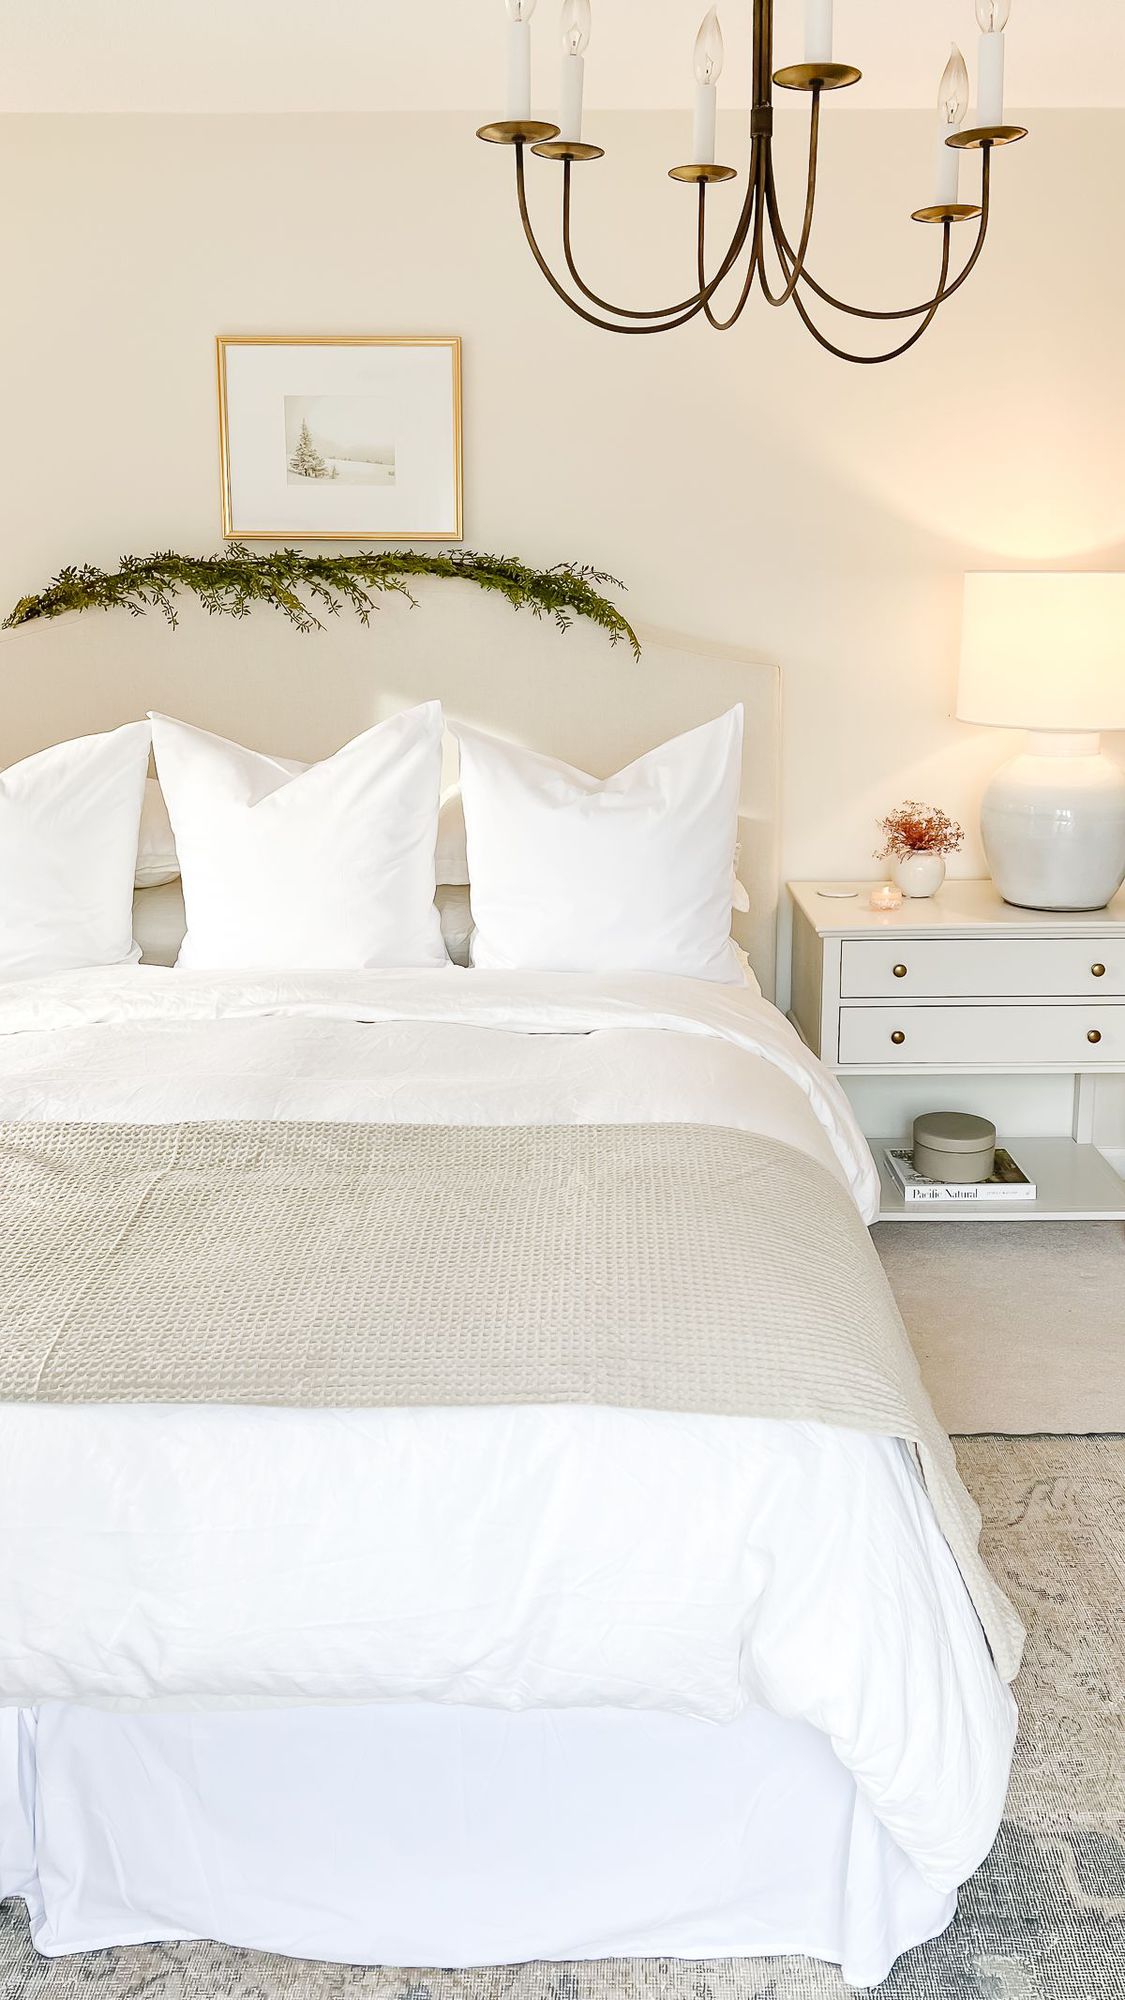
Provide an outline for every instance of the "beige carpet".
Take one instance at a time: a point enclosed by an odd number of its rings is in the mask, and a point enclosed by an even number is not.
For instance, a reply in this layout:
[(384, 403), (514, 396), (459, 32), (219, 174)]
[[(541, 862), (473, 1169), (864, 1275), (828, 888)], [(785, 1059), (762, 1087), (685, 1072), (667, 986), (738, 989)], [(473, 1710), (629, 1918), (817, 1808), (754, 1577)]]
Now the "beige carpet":
[(872, 1233), (899, 1303), (940, 1421), (951, 1434), (1125, 1433), (1125, 1229), (1120, 1224), (919, 1222), (878, 1225)]

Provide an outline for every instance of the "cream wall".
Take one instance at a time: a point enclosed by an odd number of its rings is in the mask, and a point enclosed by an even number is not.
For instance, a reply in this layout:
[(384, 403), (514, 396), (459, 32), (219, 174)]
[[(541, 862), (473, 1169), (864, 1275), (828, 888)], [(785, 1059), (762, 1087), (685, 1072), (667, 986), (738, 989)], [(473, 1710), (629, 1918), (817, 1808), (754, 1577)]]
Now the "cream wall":
[[(10, 117), (0, 121), (4, 501), (0, 585), (4, 606), (69, 562), (167, 546), (202, 552), (218, 542), (213, 335), (239, 331), (460, 331), (466, 346), (466, 542), (539, 560), (592, 559), (629, 581), (629, 608), (648, 624), (781, 661), (786, 709), (783, 862), (787, 874), (872, 873), (875, 818), (909, 794), (937, 801), (972, 825), (984, 777), (1005, 752), (1005, 739), (950, 720), (962, 570), (1013, 565), (1119, 566), (1125, 556), (1125, 392), (1122, 371), (1125, 112), (1037, 113), (1032, 140), (995, 160), (995, 234), (976, 275), (914, 355), (885, 369), (849, 369), (816, 351), (793, 318), (757, 306), (724, 338), (694, 327), (663, 339), (610, 339), (566, 315), (532, 269), (513, 211), (510, 155), (478, 145), (462, 117)], [(938, 245), (907, 213), (930, 195), (931, 120), (916, 113), (855, 114), (835, 122), (827, 105), (816, 267), (827, 282), (884, 305), (924, 294)], [(611, 156), (576, 175), (576, 231), (593, 283), (654, 301), (688, 288), (693, 196), (663, 179), (684, 148), (683, 120), (626, 114), (596, 120)], [(557, 170), (533, 162), (549, 232)], [(247, 628), (247, 646), (268, 646), (269, 621)], [(974, 830), (959, 872), (981, 871)], [(782, 137), (799, 179), (793, 126)]]

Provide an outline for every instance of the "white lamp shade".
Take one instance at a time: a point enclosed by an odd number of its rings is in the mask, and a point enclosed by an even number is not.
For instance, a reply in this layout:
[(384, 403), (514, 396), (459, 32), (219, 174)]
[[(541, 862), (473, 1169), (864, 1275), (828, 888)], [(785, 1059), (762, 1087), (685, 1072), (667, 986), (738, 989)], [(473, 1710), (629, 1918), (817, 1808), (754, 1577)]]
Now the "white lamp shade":
[(1125, 573), (1017, 573), (973, 573), (965, 576), (961, 658), (956, 713), (959, 719), (981, 724), (1061, 732), (1096, 732), (1125, 729)]

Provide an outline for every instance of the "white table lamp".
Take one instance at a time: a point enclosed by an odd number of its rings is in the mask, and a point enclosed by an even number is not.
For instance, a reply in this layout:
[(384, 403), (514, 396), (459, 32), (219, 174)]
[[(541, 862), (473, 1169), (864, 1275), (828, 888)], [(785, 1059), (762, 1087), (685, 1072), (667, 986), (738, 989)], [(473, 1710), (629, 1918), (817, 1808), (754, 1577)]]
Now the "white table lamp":
[(961, 658), (956, 714), (962, 720), (1031, 731), (1028, 747), (993, 776), (982, 801), (982, 837), (994, 883), (1006, 902), (1037, 910), (1082, 910), (1103, 908), (1125, 880), (1125, 771), (1100, 752), (1099, 732), (1125, 728), (1125, 573), (1018, 573), (966, 575)]

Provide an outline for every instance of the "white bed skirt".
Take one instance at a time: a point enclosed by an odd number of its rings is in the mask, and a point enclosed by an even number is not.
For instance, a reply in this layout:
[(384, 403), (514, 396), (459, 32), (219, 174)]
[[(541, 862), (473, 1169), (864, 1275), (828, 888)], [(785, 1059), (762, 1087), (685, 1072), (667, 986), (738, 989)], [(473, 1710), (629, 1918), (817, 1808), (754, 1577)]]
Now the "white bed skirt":
[(877, 1822), (822, 1734), (757, 1709), (726, 1726), (654, 1712), (593, 1709), (503, 1711), (420, 1703), (237, 1713), (124, 1714), (63, 1705), (0, 1710), (0, 1894), (27, 1899), (35, 1945), (48, 1956), (149, 1941), (200, 1937), (310, 1959), (368, 1964), (465, 1966), (537, 1959), (805, 1954), (840, 1963), (853, 1984), (878, 1983), (899, 1953), (945, 1928), (957, 1897), (930, 1890)]

